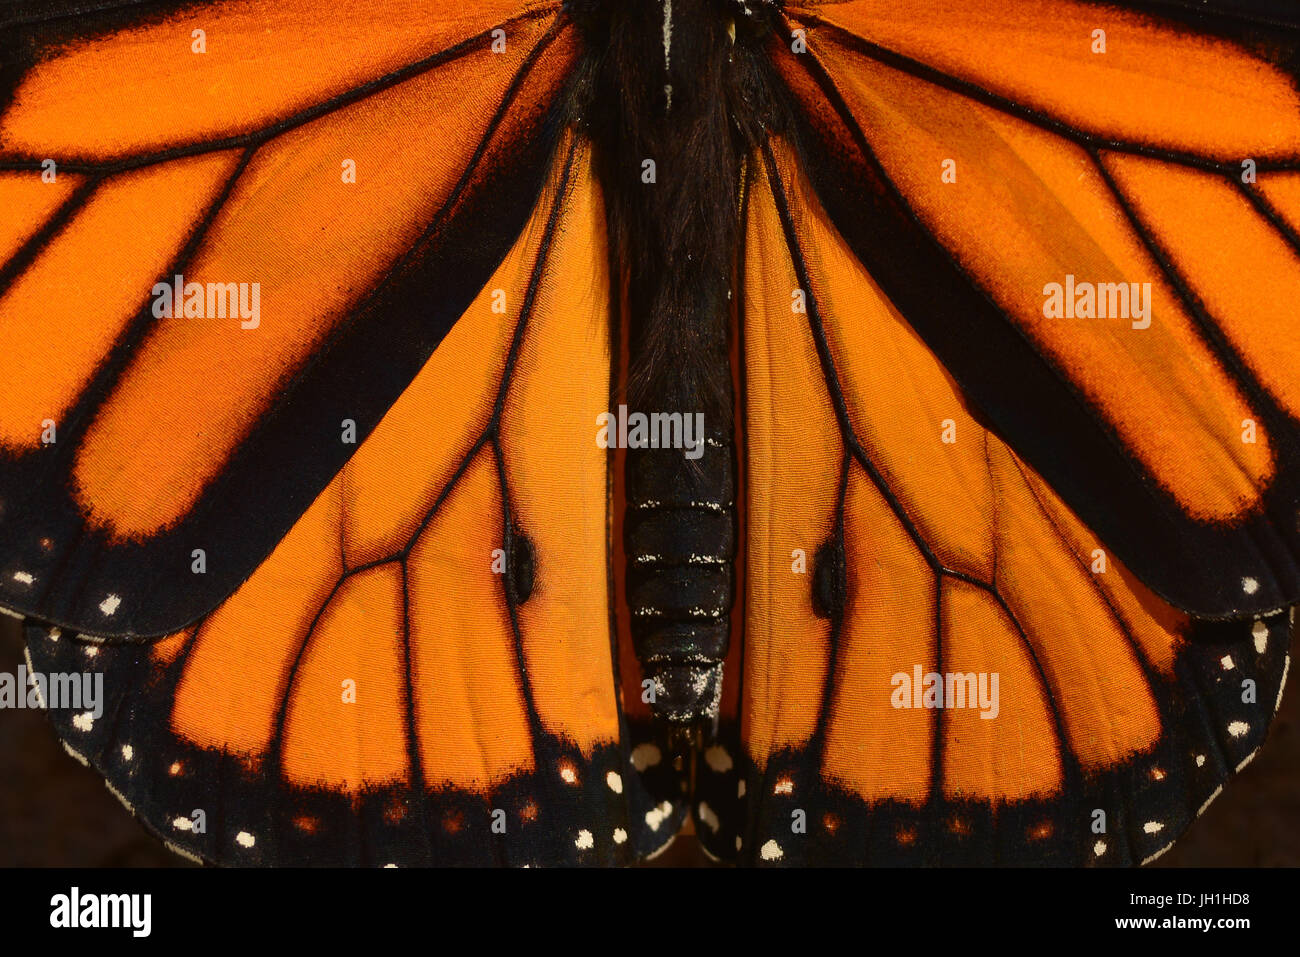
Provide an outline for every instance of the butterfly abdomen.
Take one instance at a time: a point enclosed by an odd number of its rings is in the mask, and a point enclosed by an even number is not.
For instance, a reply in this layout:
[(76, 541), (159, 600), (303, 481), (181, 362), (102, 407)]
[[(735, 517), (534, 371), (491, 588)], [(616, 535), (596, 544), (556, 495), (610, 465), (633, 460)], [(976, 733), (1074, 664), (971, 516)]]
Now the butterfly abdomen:
[(618, 277), (627, 352), (626, 409), (659, 435), (654, 423), (680, 417), (687, 443), (648, 446), (629, 433), (626, 443), (624, 537), (627, 591), (635, 648), (649, 686), (646, 702), (658, 717), (680, 727), (707, 723), (717, 715), (734, 587), (736, 545), (734, 419), (730, 333), (735, 305), (733, 291), (739, 244), (739, 189), (742, 165), (757, 139), (751, 97), (743, 94), (746, 58), (738, 55), (734, 7), (712, 0), (620, 3), (588, 0), (570, 6), (586, 37), (590, 54), (575, 110), (593, 140), (607, 211), (612, 272)]
[(735, 505), (733, 455), (729, 436), (715, 431), (704, 440), (701, 457), (693, 463), (679, 450), (652, 449), (628, 453), (625, 529), (627, 592), (635, 650), (650, 683), (648, 698), (653, 711), (671, 724), (688, 725), (717, 716), (722, 680), (722, 665), (729, 643), (729, 615), (733, 600), (735, 540)]

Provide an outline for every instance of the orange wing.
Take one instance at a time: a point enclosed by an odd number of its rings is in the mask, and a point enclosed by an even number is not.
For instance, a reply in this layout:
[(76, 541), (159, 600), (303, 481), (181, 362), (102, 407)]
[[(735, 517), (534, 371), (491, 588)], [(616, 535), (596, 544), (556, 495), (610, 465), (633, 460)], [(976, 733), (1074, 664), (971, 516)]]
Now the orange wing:
[(749, 194), (743, 319), (748, 449), (743, 715), (728, 752), (700, 765), (708, 811), (696, 810), (702, 836), (713, 851), (760, 863), (1128, 863), (1148, 860), (1167, 846), (1261, 744), (1285, 681), (1290, 619), (1284, 614), (1237, 624), (1230, 648), (1197, 644), (1198, 623), (1148, 592), (1035, 471), (975, 414), (958, 387), (837, 232), (789, 148), (778, 140), (759, 162)]
[(1300, 406), (1294, 371), (1300, 348), (1288, 304), (1300, 294), (1300, 243), (1287, 211), (1288, 186), (1300, 165), (1300, 96), (1285, 60), (1300, 44), (1295, 31), (1208, 17), (1180, 22), (1074, 0), (953, 5), (936, 0), (900, 6), (868, 0), (791, 5), (788, 26), (796, 37), (771, 44), (778, 72), (803, 110), (797, 135), (812, 184), (850, 248), (987, 419), (1151, 589), (1179, 607), (1216, 619), (1269, 613), (1300, 600)]
[(179, 852), (220, 863), (607, 863), (632, 861), (662, 846), (678, 828), (680, 783), (667, 763), (636, 743), (623, 711), (611, 625), (609, 462), (595, 441), (597, 414), (610, 406), (612, 344), (603, 213), (585, 144), (565, 133), (562, 99), (578, 52), (575, 32), (553, 3), (498, 0), (467, 5), (396, 2), (322, 14), (317, 4), (232, 0), (151, 18), (136, 6), (22, 23), (2, 38), (24, 52), (0, 103), (0, 202), (13, 212), (0, 231), (0, 602), (48, 624), (28, 628), (32, 672), (102, 672), (105, 692), (96, 708), (63, 708), (52, 685), (41, 693), (67, 749), (102, 772), (120, 799)]
[[(787, 6), (788, 30), (768, 45), (777, 73), (798, 106), (788, 142), (774, 139), (750, 176), (743, 309), (748, 544), (742, 720), (700, 774), (699, 831), (713, 851), (760, 863), (1139, 862), (1164, 849), (1262, 742), (1286, 677), (1290, 605), (1300, 596), (1296, 524), (1300, 491), (1290, 315), (1278, 307), (1300, 292), (1300, 244), (1286, 208), (1300, 150), (1299, 97), (1283, 64), (1295, 35), (1214, 21), (1173, 22), (1092, 4), (890, 4), (852, 0)], [(1111, 306), (1121, 287), (1145, 298), (1127, 312)], [(1244, 246), (1228, 251), (1216, 239), (1232, 229)], [(1211, 626), (1184, 611), (1238, 619)]]
[[(0, 600), (22, 612), (103, 635), (161, 635), (212, 610), (265, 558), (403, 390), (506, 255), (535, 204), (554, 142), (558, 103), (576, 56), (576, 39), (552, 5), (500, 0), (468, 6), (398, 2), (321, 16), (315, 4), (229, 0), (161, 18), (119, 10), (129, 21), (97, 29), (96, 16), (74, 18), (75, 36), (64, 38), (59, 20), (20, 27), (32, 34), (0, 121), (0, 203), (17, 210), (0, 235), (0, 541)], [(208, 567), (201, 577), (191, 571), (197, 549)]]
[(181, 852), (221, 863), (604, 863), (629, 862), (664, 845), (680, 820), (670, 768), (635, 749), (621, 715), (611, 625), (608, 453), (594, 442), (596, 417), (609, 407), (611, 360), (603, 208), (584, 145), (564, 149), (548, 191), (512, 250), (400, 399), (252, 577), (208, 617), (148, 648), (84, 644), (32, 628), (31, 668), (43, 673), (84, 668), (88, 654), (107, 679), (104, 714), (50, 712), (69, 749), (101, 771), (126, 805)]

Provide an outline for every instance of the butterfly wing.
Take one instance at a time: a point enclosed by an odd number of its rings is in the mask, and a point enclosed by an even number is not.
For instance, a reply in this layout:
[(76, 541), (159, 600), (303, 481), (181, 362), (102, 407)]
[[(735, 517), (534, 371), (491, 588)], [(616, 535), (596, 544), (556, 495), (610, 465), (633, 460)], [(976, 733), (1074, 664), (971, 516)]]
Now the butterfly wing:
[(742, 724), (732, 730), (735, 761), (704, 760), (699, 771), (711, 800), (699, 832), (712, 851), (759, 863), (1131, 863), (1149, 860), (1175, 838), (1262, 742), (1286, 678), (1290, 625), (1288, 614), (1232, 624), (1227, 647), (1207, 645), (1197, 622), (1148, 591), (1035, 470), (974, 413), (961, 390), (840, 235), (787, 145), (775, 140), (753, 178), (748, 199), (744, 312), (748, 505)]
[(68, 749), (102, 771), (115, 793), (161, 836), (185, 853), (220, 863), (508, 864), (629, 862), (662, 846), (676, 830), (675, 782), (667, 765), (634, 751), (620, 707), (609, 590), (609, 462), (594, 440), (594, 422), (608, 407), (611, 366), (603, 208), (584, 146), (562, 151), (551, 185), (509, 255), (377, 427), (251, 577), (211, 615), (149, 646), (85, 643), (42, 627), (28, 630), (33, 672), (102, 671), (106, 692), (101, 714), (50, 711)]
[[(391, 4), (339, 15), (253, 3), (224, 3), (157, 18), (133, 7), (100, 33), (78, 17), (70, 40), (40, 16), (22, 27), (40, 38), (0, 120), (5, 189), (25, 215), (7, 237), (0, 334), (9, 336), (3, 551), (4, 603), (45, 623), (28, 627), (29, 666), (66, 749), (101, 772), (125, 804), (178, 852), (217, 863), (628, 863), (665, 845), (681, 821), (677, 775), (652, 746), (637, 747), (623, 708), (611, 614), (610, 463), (595, 441), (597, 414), (610, 408), (612, 343), (603, 208), (585, 143), (564, 132), (558, 104), (576, 53), (572, 30), (553, 6), (493, 3), (429, 12), (427, 4)], [(262, 284), (260, 322), (152, 314), (150, 286), (182, 272), (188, 281), (255, 280)], [(53, 675), (101, 675), (97, 704), (68, 708)], [(33, 413), (54, 421), (55, 442), (28, 430)], [(45, 153), (58, 156), (53, 183), (40, 180)], [(190, 52), (193, 30), (206, 37), (207, 53)]]
[(25, 614), (97, 634), (162, 635), (214, 609), (270, 552), (397, 398), (500, 263), (534, 207), (554, 140), (556, 103), (575, 56), (575, 39), (550, 6), (389, 4), (335, 15), (265, 3), (226, 2), (168, 13), (131, 5), (129, 21), (98, 30), (96, 17), (74, 18), (74, 39), (58, 17), (14, 26), (25, 58), (10, 80), (0, 121), (0, 194), (22, 214), (6, 221), (0, 277), (0, 343), (5, 357), (0, 414), (0, 600)]
[[(1300, 446), (1295, 368), (1299, 354), (1290, 307), (1300, 289), (1294, 186), (1300, 157), (1300, 99), (1289, 64), (1300, 45), (1294, 27), (1187, 16), (1187, 23), (1096, 4), (890, 4), (853, 0), (791, 5), (789, 27), (807, 39), (801, 53), (774, 41), (774, 62), (801, 110), (800, 140), (812, 185), (850, 248), (987, 419), (1150, 589), (1180, 608), (1218, 619), (1271, 612), (1300, 600)], [(1119, 296), (1149, 294), (1146, 311), (1126, 310)]]

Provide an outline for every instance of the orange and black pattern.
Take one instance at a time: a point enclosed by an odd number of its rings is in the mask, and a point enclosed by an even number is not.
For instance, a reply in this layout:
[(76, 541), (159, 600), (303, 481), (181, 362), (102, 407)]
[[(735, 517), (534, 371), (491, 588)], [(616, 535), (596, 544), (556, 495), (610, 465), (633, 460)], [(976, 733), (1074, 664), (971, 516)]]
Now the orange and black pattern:
[[(26, 619), (31, 671), (104, 673), (103, 712), (48, 709), (61, 739), (176, 851), (217, 864), (634, 864), (664, 848), (689, 816), (711, 855), (750, 864), (1137, 864), (1165, 850), (1263, 743), (1285, 685), (1300, 555), (1300, 27), (1266, 0), (1206, 3), (689, 0), (610, 0), (395, 0), (339, 9), (310, 0), (51, 2), (0, 7), (0, 606)], [(646, 394), (714, 410), (705, 390), (733, 401), (733, 419), (700, 435), (700, 467), (665, 468), (597, 439), (599, 422)], [(713, 288), (662, 333), (644, 313), (645, 262), (664, 266), (663, 288)], [(661, 262), (634, 224), (664, 227), (668, 248), (716, 223), (727, 243)], [(727, 156), (720, 196), (672, 168)], [(687, 82), (696, 62), (718, 71), (698, 87), (722, 98), (705, 110)], [(656, 514), (655, 536), (637, 535), (629, 501)], [(679, 616), (637, 645), (632, 621), (664, 617)], [(696, 382), (706, 345), (726, 381)], [(644, 104), (646, 117), (610, 114), (613, 102)], [(670, 185), (683, 202), (647, 198)]]
[[(185, 629), (142, 648), (135, 645), (83, 645), (38, 628), (30, 641), (31, 669), (43, 673), (103, 667), (113, 678), (105, 715), (64, 724), (69, 748), (104, 772), (123, 799), (173, 846), (200, 858), (235, 864), (302, 860), (400, 866), (449, 860), (467, 864), (626, 863), (659, 848), (679, 821), (674, 778), (648, 741), (634, 754), (618, 710), (606, 572), (605, 453), (581, 439), (606, 393), (589, 387), (610, 375), (609, 349), (583, 327), (603, 310), (606, 280), (584, 257), (602, 222), (600, 205), (585, 157), (575, 144), (562, 153), (544, 200), (480, 297), (377, 428), (254, 574), (214, 612)], [(440, 420), (441, 435), (459, 435), (453, 443), (422, 439), (426, 407), (470, 374), (469, 356), (482, 366), (471, 371), (499, 387), (464, 405), (459, 421)], [(553, 369), (580, 370), (580, 388), (557, 387)], [(586, 461), (556, 462), (555, 450), (586, 449)], [(492, 293), (503, 291), (506, 310), (491, 310)], [(198, 832), (187, 801), (206, 812)], [(169, 734), (159, 734), (158, 714), (170, 714)], [(566, 422), (585, 431), (581, 436), (556, 433)], [(552, 432), (542, 447), (524, 438)]]
[[(1285, 681), (1291, 620), (1286, 612), (1243, 622), (1205, 623), (1167, 606), (1107, 552), (1037, 473), (971, 413), (950, 378), (850, 254), (782, 150), (773, 149), (750, 189), (744, 329), (747, 381), (749, 512), (743, 717), (722, 740), (744, 738), (744, 760), (735, 764), (723, 746), (705, 754), (697, 815), (706, 845), (752, 861), (913, 864), (1001, 862), (1138, 863), (1166, 848), (1262, 742)], [(977, 707), (939, 708), (898, 707), (893, 679), (918, 673), (999, 678)], [(833, 553), (843, 600), (809, 601), (803, 575), (791, 574), (793, 551)], [(803, 399), (801, 383), (819, 376), (827, 385), (815, 404)], [(806, 289), (807, 315), (790, 315), (790, 288)], [(941, 440), (945, 418), (957, 430), (951, 446)], [(898, 436), (928, 434), (930, 442), (898, 443)]]
[[(1273, 40), (1273, 64), (1251, 53), (1270, 50), (1258, 24), (1211, 20), (1205, 25), (1242, 36), (1237, 43), (1133, 12), (1111, 11), (1103, 28), (1094, 4), (1054, 4), (1052, 30), (1028, 28), (1014, 5), (992, 11), (912, 5), (907, 15), (869, 17), (876, 4), (848, 2), (790, 8), (790, 23), (814, 41), (810, 56), (776, 58), (809, 123), (810, 174), (850, 247), (980, 410), (1158, 594), (1208, 618), (1273, 611), (1295, 600), (1299, 527), (1295, 519), (1297, 409), (1291, 372), (1297, 342), (1286, 303), (1300, 279), (1297, 238), (1284, 194), (1300, 162), (1300, 99), (1286, 64), (1295, 56), (1293, 31)], [(1150, 282), (1152, 314), (1163, 318), (1146, 329), (1120, 322), (1043, 321), (1046, 283)], [(1063, 54), (1056, 37), (1088, 37), (1076, 55)], [(948, 163), (956, 182), (918, 174)], [(896, 242), (871, 242), (883, 230)]]

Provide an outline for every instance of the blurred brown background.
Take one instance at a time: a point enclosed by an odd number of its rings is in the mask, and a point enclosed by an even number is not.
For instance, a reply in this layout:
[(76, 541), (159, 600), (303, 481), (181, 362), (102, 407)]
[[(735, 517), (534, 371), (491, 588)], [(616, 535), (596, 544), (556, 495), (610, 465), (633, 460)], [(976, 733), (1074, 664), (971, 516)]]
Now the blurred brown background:
[[(0, 709), (0, 866), (191, 866), (150, 836), (106, 789), (100, 776), (66, 755), (43, 712)], [(1222, 794), (1184, 836), (1155, 866), (1300, 866), (1300, 691), (1288, 689), (1267, 741), (1253, 762), (1229, 783)], [(13, 674), (23, 657), (20, 624), (6, 617), (0, 623), (0, 670)], [(659, 866), (708, 866), (708, 862), (692, 835), (683, 835), (653, 863)]]

